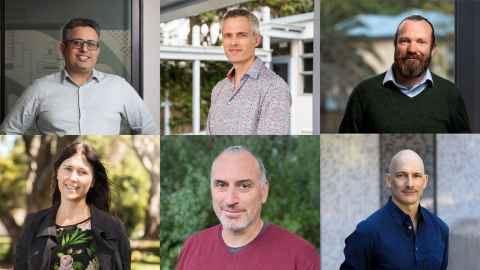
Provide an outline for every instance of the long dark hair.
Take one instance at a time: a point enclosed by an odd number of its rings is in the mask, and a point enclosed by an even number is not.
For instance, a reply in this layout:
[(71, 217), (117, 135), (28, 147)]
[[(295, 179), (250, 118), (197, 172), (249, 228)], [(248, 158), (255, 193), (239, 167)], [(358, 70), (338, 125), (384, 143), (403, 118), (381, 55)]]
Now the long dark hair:
[(61, 153), (54, 164), (54, 170), (52, 182), (54, 190), (52, 198), (52, 204), (55, 205), (60, 204), (61, 200), (61, 195), (58, 186), (57, 172), (62, 162), (78, 153), (82, 154), (92, 168), (93, 178), (93, 187), (90, 188), (87, 194), (86, 199), (87, 204), (93, 205), (97, 208), (109, 212), (110, 208), (110, 191), (108, 175), (105, 168), (100, 159), (100, 156), (95, 152), (91, 146), (83, 142), (74, 142), (66, 147)]

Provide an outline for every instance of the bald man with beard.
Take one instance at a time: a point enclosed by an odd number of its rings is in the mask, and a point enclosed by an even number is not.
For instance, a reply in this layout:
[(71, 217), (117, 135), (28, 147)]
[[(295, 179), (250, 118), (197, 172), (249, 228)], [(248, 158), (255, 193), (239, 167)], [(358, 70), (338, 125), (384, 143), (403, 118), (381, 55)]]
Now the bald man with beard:
[(384, 177), (386, 186), (391, 190), (391, 197), (386, 205), (358, 224), (355, 231), (346, 238), (344, 251), (345, 259), (340, 268), (342, 270), (392, 269), (399, 270), (413, 270), (417, 269), (442, 270), (447, 269), (448, 259), (448, 238), (449, 230), (447, 225), (437, 216), (421, 206), (420, 202), (424, 190), (428, 184), (428, 177), (425, 173), (423, 159), (414, 151), (407, 149), (397, 153), (391, 160), (388, 173)]

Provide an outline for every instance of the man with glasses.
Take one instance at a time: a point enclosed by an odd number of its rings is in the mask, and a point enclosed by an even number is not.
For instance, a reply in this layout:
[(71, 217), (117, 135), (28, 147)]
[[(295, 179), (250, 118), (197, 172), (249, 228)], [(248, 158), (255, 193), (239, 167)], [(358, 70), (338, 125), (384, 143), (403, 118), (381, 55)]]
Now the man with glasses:
[(114, 135), (125, 133), (142, 134), (159, 134), (159, 129), (138, 94), (126, 80), (118, 76), (101, 72), (95, 69), (100, 50), (100, 26), (92, 19), (77, 18), (70, 20), (62, 29), (62, 42), (58, 45), (66, 64), (62, 71), (36, 80), (23, 94), (19, 99), (0, 127), (0, 132), (8, 134), (23, 134), (27, 133), (40, 134), (56, 134), (60, 135), (73, 134), (91, 134)]
[(226, 57), (233, 67), (228, 73), (226, 78), (217, 83), (212, 91), (211, 100), (207, 123), (207, 130), (208, 134), (223, 135), (285, 135), (289, 133), (290, 125), (290, 96), (289, 87), (282, 78), (267, 68), (261, 60), (255, 57), (255, 48), (261, 43), (261, 36), (259, 30), (259, 22), (255, 15), (244, 9), (235, 9), (227, 11), (222, 20), (223, 47)]

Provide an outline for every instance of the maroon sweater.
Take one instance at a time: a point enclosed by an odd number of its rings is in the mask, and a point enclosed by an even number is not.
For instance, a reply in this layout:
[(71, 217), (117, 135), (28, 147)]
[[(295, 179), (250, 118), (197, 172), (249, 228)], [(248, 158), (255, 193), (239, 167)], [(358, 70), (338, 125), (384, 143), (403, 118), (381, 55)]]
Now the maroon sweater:
[(319, 255), (315, 248), (305, 240), (275, 225), (271, 224), (257, 236), (254, 240), (237, 252), (233, 253), (229, 252), (229, 248), (224, 242), (221, 236), (222, 225), (217, 225), (197, 233), (190, 237), (185, 243), (178, 260), (177, 266), (177, 270), (320, 270), (320, 260)]

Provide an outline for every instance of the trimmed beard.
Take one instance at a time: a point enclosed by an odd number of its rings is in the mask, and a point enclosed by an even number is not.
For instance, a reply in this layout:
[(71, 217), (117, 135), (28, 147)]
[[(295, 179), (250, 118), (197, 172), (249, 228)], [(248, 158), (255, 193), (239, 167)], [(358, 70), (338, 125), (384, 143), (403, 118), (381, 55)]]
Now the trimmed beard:
[(415, 64), (411, 64), (407, 63), (408, 59), (412, 57), (412, 55), (399, 56), (398, 50), (395, 48), (395, 53), (394, 62), (393, 66), (395, 71), (399, 73), (403, 77), (407, 79), (412, 79), (417, 78), (424, 75), (427, 69), (429, 68), (431, 60), (431, 49), (429, 52), (424, 58), (422, 55), (414, 57), (420, 62)]

